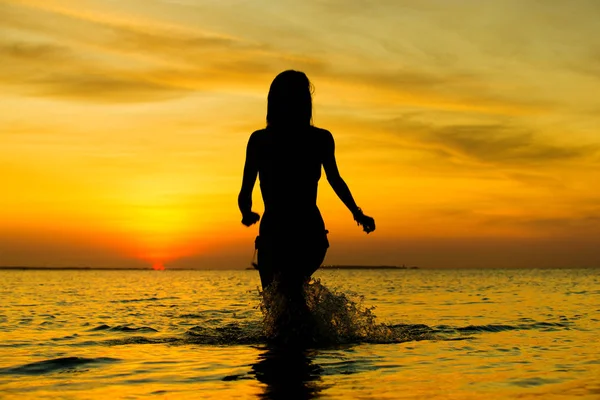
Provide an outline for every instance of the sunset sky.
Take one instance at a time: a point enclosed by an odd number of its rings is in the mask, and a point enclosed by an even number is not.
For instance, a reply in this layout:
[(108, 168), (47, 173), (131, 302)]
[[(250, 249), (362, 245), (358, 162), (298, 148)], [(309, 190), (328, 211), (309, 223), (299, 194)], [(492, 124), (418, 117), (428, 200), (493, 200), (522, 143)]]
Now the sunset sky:
[[(264, 127), (268, 86), (277, 73), (290, 68), (304, 71), (314, 84), (314, 124), (330, 130), (336, 139), (338, 165), (359, 206), (377, 221), (377, 231), (366, 236), (323, 178), (318, 202), (330, 233), (329, 264), (404, 264), (425, 267), (487, 267), (600, 266), (600, 2), (595, 0), (547, 1), (519, 0), (307, 0), (303, 1), (179, 0), (0, 0), (0, 265), (54, 266), (141, 267), (164, 263), (167, 268), (188, 267), (245, 268), (251, 260), (257, 227), (243, 228), (237, 205), (246, 144), (251, 131)], [(254, 194), (255, 211), (262, 213), (262, 201), (257, 187)]]

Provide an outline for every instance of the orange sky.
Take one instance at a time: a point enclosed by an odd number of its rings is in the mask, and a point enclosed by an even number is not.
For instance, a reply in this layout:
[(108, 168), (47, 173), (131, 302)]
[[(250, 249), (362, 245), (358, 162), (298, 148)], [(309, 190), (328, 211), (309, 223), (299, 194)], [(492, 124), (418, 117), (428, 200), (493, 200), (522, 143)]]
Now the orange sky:
[[(600, 266), (600, 30), (597, 21), (600, 4), (594, 1), (544, 2), (509, 0), (499, 2), (428, 0), (364, 2), (360, 1), (79, 0), (76, 6), (69, 0), (0, 0), (0, 265), (136, 267), (164, 263), (166, 267), (246, 267), (252, 255), (256, 227), (244, 229), (236, 204), (246, 142), (251, 132), (264, 126), (268, 86), (276, 74), (288, 68), (305, 71), (315, 86), (315, 124), (331, 130), (336, 139), (338, 164), (359, 205), (377, 220), (377, 232), (366, 236), (323, 179), (318, 200), (330, 233), (331, 248), (325, 263), (418, 265), (422, 267), (551, 266)], [(255, 190), (256, 211), (263, 211), (259, 192)]]

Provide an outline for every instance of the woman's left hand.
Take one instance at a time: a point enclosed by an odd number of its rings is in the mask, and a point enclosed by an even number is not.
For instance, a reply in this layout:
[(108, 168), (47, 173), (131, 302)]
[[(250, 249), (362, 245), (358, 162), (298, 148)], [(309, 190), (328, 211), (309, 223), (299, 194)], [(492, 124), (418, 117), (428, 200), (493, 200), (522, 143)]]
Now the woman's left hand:
[(375, 222), (373, 218), (363, 214), (361, 211), (360, 215), (355, 216), (355, 219), (358, 225), (362, 225), (363, 229), (367, 234), (375, 230)]

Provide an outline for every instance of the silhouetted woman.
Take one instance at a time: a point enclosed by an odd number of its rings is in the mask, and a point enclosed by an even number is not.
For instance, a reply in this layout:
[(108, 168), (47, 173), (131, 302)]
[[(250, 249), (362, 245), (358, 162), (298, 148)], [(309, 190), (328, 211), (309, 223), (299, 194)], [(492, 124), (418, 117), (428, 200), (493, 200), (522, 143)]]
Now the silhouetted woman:
[(257, 267), (259, 271), (263, 290), (276, 280), (280, 291), (291, 296), (301, 293), (303, 285), (322, 264), (329, 244), (323, 219), (316, 204), (318, 183), (323, 165), (327, 179), (338, 196), (351, 212), (355, 220), (368, 233), (376, 229), (373, 218), (366, 216), (356, 204), (348, 187), (340, 175), (336, 162), (333, 137), (331, 132), (312, 126), (312, 105), (311, 84), (306, 75), (300, 71), (288, 70), (279, 74), (271, 84), (268, 96), (267, 117), (267, 127), (254, 132), (250, 137), (247, 148), (242, 186), (238, 199), (238, 204), (243, 217), (242, 223), (248, 227), (259, 221), (260, 216), (251, 210), (253, 189), (258, 173), (265, 209), (256, 243), (258, 254)]

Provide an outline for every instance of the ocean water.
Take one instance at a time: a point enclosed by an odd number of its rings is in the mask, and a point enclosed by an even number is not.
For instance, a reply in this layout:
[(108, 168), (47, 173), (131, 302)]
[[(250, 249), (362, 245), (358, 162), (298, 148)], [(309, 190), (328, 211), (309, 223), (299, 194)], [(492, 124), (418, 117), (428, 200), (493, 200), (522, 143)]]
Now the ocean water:
[(0, 271), (0, 399), (48, 398), (65, 399), (212, 398), (287, 399), (308, 398), (343, 399), (600, 399), (600, 270), (587, 269), (474, 270), (321, 270), (307, 290), (308, 303), (321, 332), (317, 342), (306, 346), (275, 346), (266, 342), (273, 319), (263, 315), (256, 271)]

